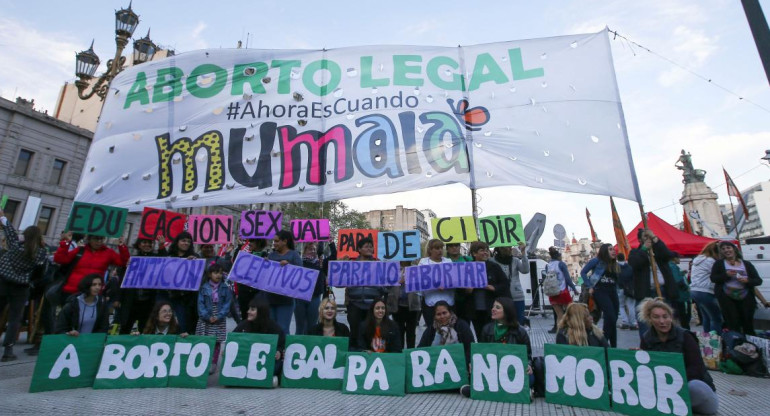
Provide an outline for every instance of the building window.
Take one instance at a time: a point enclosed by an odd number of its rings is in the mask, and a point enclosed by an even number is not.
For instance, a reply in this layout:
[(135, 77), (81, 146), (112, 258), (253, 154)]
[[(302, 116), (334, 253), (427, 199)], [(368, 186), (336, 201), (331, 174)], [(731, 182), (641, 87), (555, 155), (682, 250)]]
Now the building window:
[(19, 201), (12, 200), (8, 200), (3, 210), (8, 221), (12, 224), (16, 214), (20, 205)]
[(54, 215), (55, 209), (50, 207), (42, 207), (39, 215), (37, 225), (43, 235), (47, 235), (52, 220)]
[(59, 159), (54, 159), (53, 167), (47, 184), (56, 185), (60, 185), (67, 162)]
[(34, 152), (29, 151), (24, 149), (21, 149), (19, 154), (14, 172), (15, 175), (22, 176), (26, 176), (28, 172)]

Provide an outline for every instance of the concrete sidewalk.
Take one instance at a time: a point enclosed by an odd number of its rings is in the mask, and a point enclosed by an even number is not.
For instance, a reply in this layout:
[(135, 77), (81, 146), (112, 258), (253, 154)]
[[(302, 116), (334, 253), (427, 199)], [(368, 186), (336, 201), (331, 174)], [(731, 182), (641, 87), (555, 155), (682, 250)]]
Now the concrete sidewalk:
[[(336, 391), (291, 389), (279, 388), (271, 390), (236, 388), (225, 388), (217, 385), (217, 375), (210, 376), (207, 390), (170, 388), (156, 389), (95, 390), (90, 388), (27, 394), (35, 362), (34, 357), (28, 357), (21, 350), (26, 346), (20, 343), (17, 347), (18, 362), (0, 363), (0, 415), (30, 414), (43, 415), (57, 414), (174, 415), (264, 414), (277, 415), (362, 415), (366, 414), (397, 415), (486, 415), (513, 414), (552, 415), (610, 415), (614, 413), (549, 404), (539, 398), (529, 405), (509, 404), (471, 400), (454, 393), (427, 393), (393, 397), (346, 395)], [(760, 416), (770, 414), (770, 379), (760, 379), (712, 372), (720, 399), (720, 415)], [(554, 342), (553, 335), (546, 333), (552, 324), (552, 318), (533, 318), (530, 333), (535, 355), (542, 355), (543, 343)], [(619, 330), (619, 346), (623, 348), (638, 347), (637, 331)]]

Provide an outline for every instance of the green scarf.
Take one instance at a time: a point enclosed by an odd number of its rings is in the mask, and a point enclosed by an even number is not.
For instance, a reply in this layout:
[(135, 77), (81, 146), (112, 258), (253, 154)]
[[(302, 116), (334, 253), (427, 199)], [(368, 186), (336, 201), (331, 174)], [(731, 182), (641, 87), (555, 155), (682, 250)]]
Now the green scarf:
[(495, 325), (494, 329), (494, 333), (495, 341), (500, 342), (507, 334), (509, 329), (506, 325), (496, 322)]

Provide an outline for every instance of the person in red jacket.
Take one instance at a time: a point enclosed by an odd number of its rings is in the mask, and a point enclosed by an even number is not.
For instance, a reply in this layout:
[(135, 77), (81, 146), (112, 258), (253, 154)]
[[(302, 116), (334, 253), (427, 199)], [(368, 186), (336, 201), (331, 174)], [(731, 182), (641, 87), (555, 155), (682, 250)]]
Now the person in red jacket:
[(60, 265), (66, 265), (74, 261), (80, 251), (84, 251), (81, 258), (77, 262), (74, 268), (69, 275), (66, 282), (62, 288), (64, 294), (63, 299), (65, 299), (70, 295), (78, 292), (78, 284), (86, 275), (93, 274), (104, 275), (110, 265), (125, 267), (128, 263), (130, 256), (129, 251), (122, 237), (118, 241), (119, 254), (105, 245), (105, 237), (92, 235), (86, 236), (86, 244), (70, 251), (71, 233), (67, 233), (61, 241), (57, 250), (54, 255), (54, 262)]

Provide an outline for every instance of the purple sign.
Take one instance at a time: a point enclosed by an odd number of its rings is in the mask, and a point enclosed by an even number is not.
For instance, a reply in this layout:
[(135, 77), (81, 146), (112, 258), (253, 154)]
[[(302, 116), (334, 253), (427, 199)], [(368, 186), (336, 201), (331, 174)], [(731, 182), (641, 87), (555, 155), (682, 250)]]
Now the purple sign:
[(122, 288), (161, 289), (195, 291), (199, 290), (204, 272), (206, 263), (204, 259), (189, 260), (185, 258), (173, 257), (132, 257), (127, 268), (121, 287)]
[(240, 237), (244, 239), (270, 239), (274, 237), (277, 232), (281, 230), (282, 213), (278, 211), (249, 210), (247, 211), (242, 211), (239, 233)]
[(311, 242), (326, 241), (330, 240), (330, 230), (329, 219), (300, 219), (296, 220), (291, 220), (290, 223), (291, 229), (295, 242)]
[(264, 259), (246, 252), (240, 252), (228, 276), (229, 280), (251, 287), (273, 293), (310, 301), (320, 271), (287, 264), (283, 266), (278, 262)]
[(365, 286), (395, 286), (399, 285), (400, 275), (400, 264), (396, 261), (389, 262), (381, 261), (330, 261), (328, 272), (329, 285), (336, 287)]
[(413, 292), (438, 289), (473, 288), (482, 288), (488, 285), (486, 270), (486, 266), (484, 262), (467, 262), (465, 263), (447, 263), (412, 266), (406, 268), (406, 292)]

